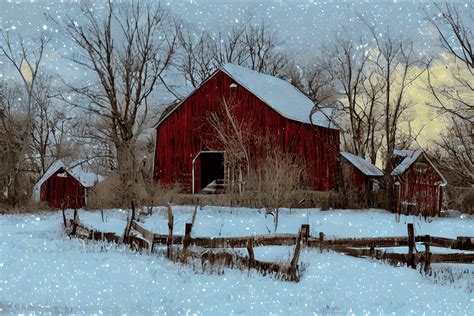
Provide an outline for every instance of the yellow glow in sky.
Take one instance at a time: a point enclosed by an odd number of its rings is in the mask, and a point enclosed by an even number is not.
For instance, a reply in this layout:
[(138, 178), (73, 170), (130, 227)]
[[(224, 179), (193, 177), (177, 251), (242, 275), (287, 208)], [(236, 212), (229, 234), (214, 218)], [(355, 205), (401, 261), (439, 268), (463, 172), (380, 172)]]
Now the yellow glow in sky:
[(27, 82), (31, 82), (33, 77), (32, 70), (28, 63), (25, 59), (23, 59), (20, 66), (21, 73), (23, 77)]
[[(406, 99), (413, 105), (407, 112), (408, 119), (412, 119), (411, 126), (414, 133), (421, 132), (417, 140), (420, 145), (424, 148), (428, 147), (432, 142), (440, 139), (440, 135), (445, 131), (449, 115), (427, 104), (439, 105), (438, 104), (428, 86), (428, 73), (424, 72), (406, 91)], [(456, 89), (462, 96), (463, 100), (470, 100), (474, 103), (474, 96), (466, 94), (458, 85), (453, 74), (460, 69), (459, 75), (468, 80), (474, 80), (472, 76), (467, 69), (450, 55), (445, 54), (430, 66), (430, 71), (432, 83), (437, 87), (445, 87), (449, 89)], [(408, 131), (408, 124), (405, 123), (400, 126), (402, 130)], [(453, 104), (450, 104), (448, 100), (444, 100), (447, 107), (453, 108)], [(417, 68), (413, 71), (420, 71), (421, 69)]]

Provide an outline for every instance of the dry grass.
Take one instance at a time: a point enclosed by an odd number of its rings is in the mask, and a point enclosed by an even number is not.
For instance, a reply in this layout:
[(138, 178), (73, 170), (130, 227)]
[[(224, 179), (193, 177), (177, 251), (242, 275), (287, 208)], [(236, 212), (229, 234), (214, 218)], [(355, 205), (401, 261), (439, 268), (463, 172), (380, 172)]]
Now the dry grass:
[(20, 214), (35, 213), (47, 211), (56, 211), (52, 209), (51, 209), (47, 203), (43, 202), (38, 202), (31, 200), (26, 200), (28, 201), (24, 204), (19, 206), (13, 207), (10, 205), (4, 204), (0, 204), (0, 215), (7, 214)]

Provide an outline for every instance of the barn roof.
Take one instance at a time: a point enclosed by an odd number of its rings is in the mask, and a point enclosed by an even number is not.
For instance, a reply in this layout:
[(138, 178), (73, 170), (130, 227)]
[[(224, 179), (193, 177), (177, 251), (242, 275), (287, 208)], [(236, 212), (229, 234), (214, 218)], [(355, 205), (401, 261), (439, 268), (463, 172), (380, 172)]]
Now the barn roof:
[(409, 169), (412, 164), (422, 155), (423, 151), (421, 150), (394, 150), (393, 156), (394, 155), (395, 156), (402, 157), (404, 159), (395, 168), (390, 175), (394, 176), (403, 174), (407, 169)]
[(172, 107), (162, 115), (157, 125), (158, 126), (172, 113), (189, 97), (218, 72), (222, 71), (243, 87), (284, 117), (296, 121), (308, 124), (312, 124), (323, 127), (334, 129), (339, 129), (331, 118), (333, 113), (333, 109), (329, 107), (323, 107), (316, 111), (312, 115), (312, 120), (309, 118), (314, 105), (312, 101), (287, 81), (240, 66), (228, 63), (223, 65), (210, 77), (184, 99), (180, 102), (176, 104), (172, 103)]
[(366, 176), (372, 176), (374, 177), (383, 176), (383, 172), (378, 168), (370, 162), (366, 160), (361, 157), (355, 155), (348, 152), (341, 152), (341, 155), (353, 165)]
[(406, 149), (402, 150), (395, 149), (393, 153), (394, 156), (402, 157), (403, 159), (395, 168), (390, 175), (395, 176), (402, 175), (405, 171), (409, 169), (413, 163), (417, 161), (422, 155), (426, 160), (432, 167), (440, 177), (443, 185), (447, 185), (447, 181), (441, 173), (422, 150), (418, 149), (419, 150), (410, 150)]
[[(305, 123), (311, 124), (310, 114), (314, 106), (313, 101), (308, 98), (295, 87), (288, 82), (284, 80), (237, 65), (226, 63), (220, 69), (249, 91), (286, 118)], [(330, 118), (332, 113), (332, 108), (326, 108), (322, 111), (318, 111), (313, 114), (312, 123), (319, 126), (331, 128), (337, 128)]]
[(69, 174), (73, 177), (86, 188), (92, 187), (98, 182), (102, 181), (103, 177), (95, 173), (90, 172), (85, 170), (81, 164), (77, 164), (70, 168), (65, 164), (63, 160), (57, 160), (49, 167), (43, 175), (36, 183), (33, 190), (35, 200), (38, 201), (40, 200), (40, 193), (42, 184), (50, 178), (55, 173), (62, 168)]

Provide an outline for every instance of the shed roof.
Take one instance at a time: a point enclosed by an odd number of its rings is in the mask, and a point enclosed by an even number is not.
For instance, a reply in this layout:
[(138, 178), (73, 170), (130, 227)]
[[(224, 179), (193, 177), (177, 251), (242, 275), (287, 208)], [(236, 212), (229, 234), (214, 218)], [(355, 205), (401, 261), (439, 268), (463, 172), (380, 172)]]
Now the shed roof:
[(296, 121), (308, 124), (312, 124), (323, 127), (334, 129), (339, 129), (332, 119), (333, 109), (329, 107), (323, 107), (313, 113), (310, 120), (310, 116), (314, 106), (313, 102), (296, 88), (287, 81), (240, 66), (228, 63), (223, 65), (210, 77), (178, 104), (173, 104), (173, 108), (162, 116), (157, 126), (179, 107), (182, 103), (218, 72), (222, 71), (243, 87), (284, 117)]
[(368, 176), (378, 177), (383, 176), (383, 172), (369, 161), (366, 160), (361, 157), (355, 155), (348, 152), (341, 152), (341, 155), (365, 175)]
[(394, 151), (393, 155), (405, 158), (395, 167), (396, 168), (392, 171), (391, 175), (394, 176), (403, 174), (407, 169), (409, 169), (412, 164), (422, 155), (423, 151), (421, 150), (394, 150)]
[(70, 168), (65, 164), (63, 160), (57, 160), (49, 167), (43, 175), (36, 183), (33, 190), (34, 199), (39, 202), (41, 189), (42, 184), (46, 181), (59, 170), (62, 168), (69, 174), (73, 177), (86, 188), (92, 187), (98, 182), (103, 180), (102, 176), (92, 172), (87, 171), (83, 168), (82, 164), (77, 164)]
[(394, 156), (398, 156), (404, 158), (394, 169), (391, 174), (393, 176), (397, 176), (401, 175), (410, 168), (410, 166), (420, 158), (422, 155), (426, 160), (436, 172), (439, 176), (441, 180), (441, 185), (443, 186), (447, 185), (447, 181), (441, 173), (431, 161), (422, 149), (412, 150), (405, 149), (403, 150), (399, 150), (395, 149), (393, 153)]

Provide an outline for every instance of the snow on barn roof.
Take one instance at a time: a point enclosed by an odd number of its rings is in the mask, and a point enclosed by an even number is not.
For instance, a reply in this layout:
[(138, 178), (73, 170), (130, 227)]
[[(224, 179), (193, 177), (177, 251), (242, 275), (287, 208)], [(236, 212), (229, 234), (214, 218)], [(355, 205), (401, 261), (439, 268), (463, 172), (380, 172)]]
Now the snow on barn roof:
[(223, 65), (220, 69), (280, 114), (286, 118), (305, 123), (331, 128), (337, 128), (331, 119), (332, 108), (324, 108), (324, 110), (317, 111), (313, 114), (311, 123), (310, 114), (314, 105), (312, 101), (287, 81), (240, 66), (228, 63)]
[(61, 168), (62, 168), (72, 176), (86, 188), (92, 187), (98, 182), (102, 181), (103, 177), (95, 173), (89, 172), (85, 170), (82, 164), (77, 164), (71, 168), (68, 168), (65, 163), (61, 160), (57, 160), (49, 167), (43, 175), (36, 183), (33, 190), (34, 198), (36, 201), (40, 201), (40, 196), (41, 188), (42, 184)]
[(401, 157), (405, 157), (404, 158), (396, 168), (392, 171), (391, 175), (394, 176), (403, 174), (420, 156), (423, 152), (422, 150), (394, 150), (393, 155)]
[(314, 105), (312, 101), (287, 81), (233, 64), (227, 63), (222, 66), (198, 87), (185, 98), (178, 102), (173, 102), (162, 114), (156, 126), (157, 127), (186, 100), (198, 90), (209, 80), (220, 71), (224, 72), (238, 83), (281, 115), (289, 119), (305, 123), (333, 129), (339, 128), (332, 119), (333, 113), (333, 109), (329, 107), (322, 107), (317, 111), (312, 114), (312, 120), (309, 118)]
[(366, 160), (361, 157), (355, 155), (348, 152), (341, 152), (341, 155), (346, 159), (366, 176), (383, 176), (383, 172), (370, 162)]

